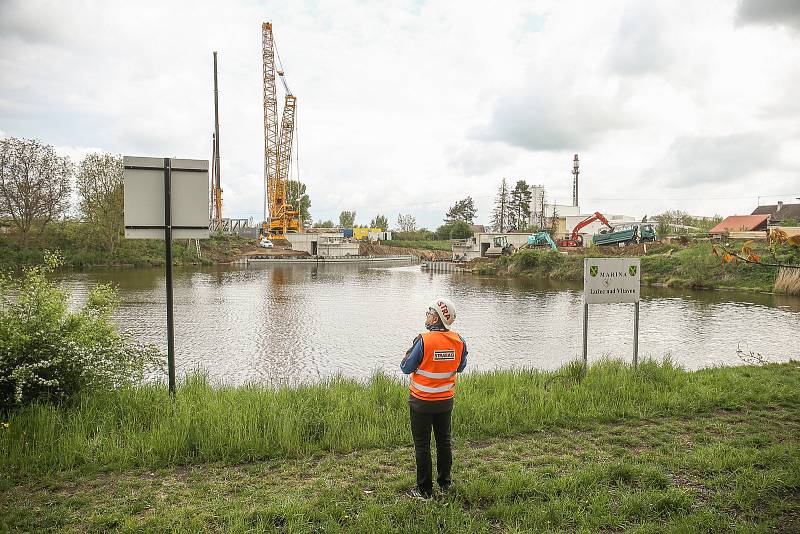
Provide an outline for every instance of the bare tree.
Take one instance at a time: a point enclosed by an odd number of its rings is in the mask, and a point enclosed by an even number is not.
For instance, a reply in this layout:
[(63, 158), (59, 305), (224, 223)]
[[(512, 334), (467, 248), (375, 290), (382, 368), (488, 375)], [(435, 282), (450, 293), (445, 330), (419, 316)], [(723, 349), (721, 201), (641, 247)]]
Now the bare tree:
[(76, 179), (76, 183), (79, 201), (79, 208), (82, 218), (92, 225), (93, 230), (99, 234), (104, 245), (109, 252), (113, 254), (124, 230), (123, 215), (123, 163), (121, 157), (108, 154), (96, 154), (88, 154), (81, 163)]
[(52, 146), (44, 144), (37, 140), (8, 137), (0, 140), (0, 216), (8, 217), (20, 236), (23, 245), (27, 245), (34, 230), (39, 237), (47, 224), (65, 214), (69, 206), (70, 180), (74, 172), (74, 167), (69, 158), (58, 156)]
[(412, 232), (416, 230), (416, 221), (415, 217), (410, 214), (402, 215), (404, 214), (399, 214), (397, 219), (397, 223), (400, 230), (404, 232)]

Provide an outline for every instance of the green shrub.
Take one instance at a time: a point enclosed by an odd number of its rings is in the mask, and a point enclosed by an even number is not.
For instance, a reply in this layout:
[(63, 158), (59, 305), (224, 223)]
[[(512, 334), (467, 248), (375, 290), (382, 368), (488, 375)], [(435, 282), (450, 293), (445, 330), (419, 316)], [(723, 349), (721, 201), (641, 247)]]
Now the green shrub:
[(116, 290), (108, 284), (98, 285), (92, 289), (83, 308), (76, 312), (70, 312), (67, 307), (68, 294), (47, 278), (62, 261), (59, 257), (46, 252), (41, 266), (25, 268), (22, 277), (0, 276), (0, 410), (37, 401), (62, 402), (87, 389), (110, 389), (139, 382), (147, 371), (159, 363), (159, 353), (155, 347), (134, 343), (129, 335), (119, 333), (110, 318), (118, 303)]

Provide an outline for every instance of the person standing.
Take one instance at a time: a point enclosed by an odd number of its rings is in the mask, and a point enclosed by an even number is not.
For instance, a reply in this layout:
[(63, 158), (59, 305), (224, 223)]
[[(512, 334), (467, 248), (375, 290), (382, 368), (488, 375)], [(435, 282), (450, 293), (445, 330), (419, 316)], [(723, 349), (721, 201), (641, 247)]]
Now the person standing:
[(456, 317), (455, 305), (449, 299), (437, 298), (426, 311), (425, 327), (427, 331), (417, 336), (400, 364), (402, 372), (410, 375), (409, 395), (410, 421), (415, 450), (416, 466), (416, 486), (408, 492), (409, 496), (420, 499), (432, 498), (433, 483), (430, 444), (431, 428), (435, 437), (437, 454), (437, 482), (442, 491), (447, 491), (451, 484), (452, 449), (451, 438), (451, 417), (454, 401), (456, 375), (465, 369), (467, 361), (467, 348), (464, 339), (457, 333), (449, 329)]

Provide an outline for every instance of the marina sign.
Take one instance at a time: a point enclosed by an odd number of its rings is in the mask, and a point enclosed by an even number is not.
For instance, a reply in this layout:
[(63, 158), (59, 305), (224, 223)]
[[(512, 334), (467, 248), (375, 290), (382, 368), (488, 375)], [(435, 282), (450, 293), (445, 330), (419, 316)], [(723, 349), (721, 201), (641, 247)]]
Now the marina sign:
[(640, 258), (584, 258), (584, 296), (586, 304), (605, 303), (615, 303), (636, 302), (640, 301)]
[(583, 322), (583, 358), (584, 364), (588, 364), (588, 334), (589, 304), (618, 303), (634, 303), (633, 356), (633, 362), (634, 366), (638, 364), (639, 305), (640, 297), (640, 281), (641, 265), (640, 258), (584, 258), (584, 299)]

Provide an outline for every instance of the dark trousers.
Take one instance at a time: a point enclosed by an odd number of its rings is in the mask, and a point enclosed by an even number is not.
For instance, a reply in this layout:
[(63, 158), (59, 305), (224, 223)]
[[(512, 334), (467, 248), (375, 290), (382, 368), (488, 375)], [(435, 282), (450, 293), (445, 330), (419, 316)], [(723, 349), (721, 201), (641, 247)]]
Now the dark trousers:
[(451, 418), (452, 410), (438, 413), (423, 413), (410, 408), (411, 427), (416, 455), (416, 474), (417, 486), (420, 492), (428, 494), (432, 493), (432, 464), (430, 446), (431, 427), (435, 436), (437, 453), (437, 482), (442, 489), (446, 489), (451, 483), (450, 475), (452, 462), (451, 427)]

